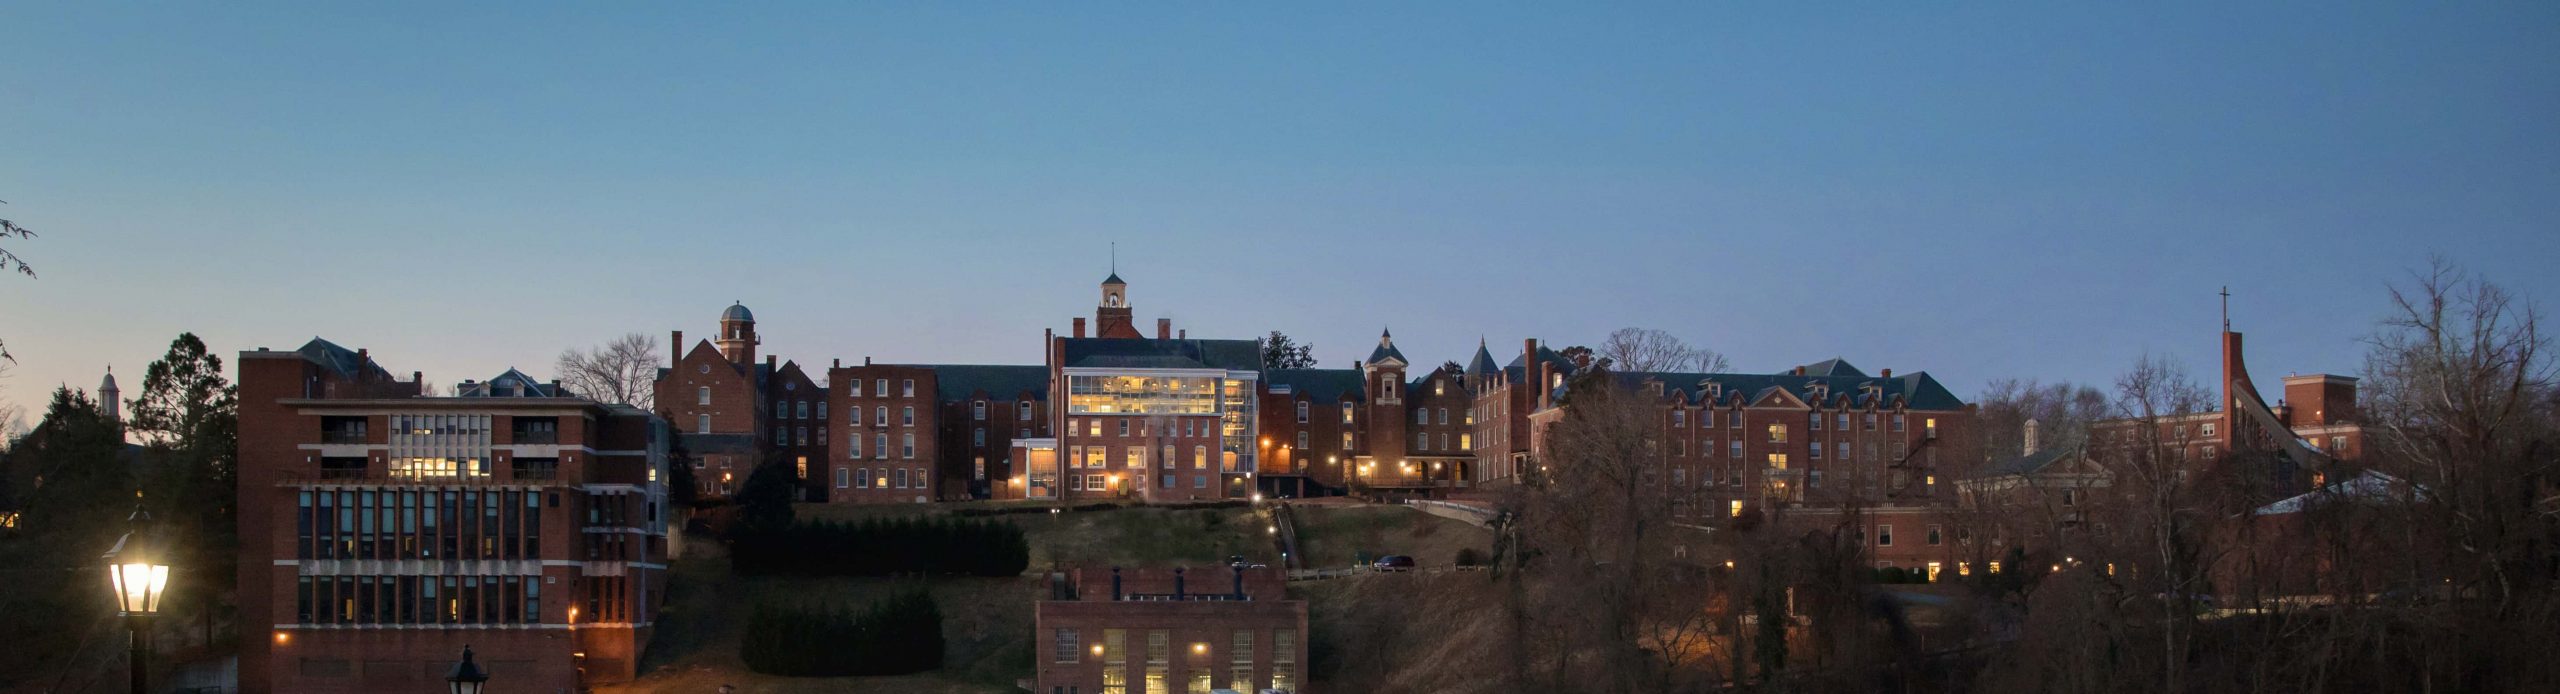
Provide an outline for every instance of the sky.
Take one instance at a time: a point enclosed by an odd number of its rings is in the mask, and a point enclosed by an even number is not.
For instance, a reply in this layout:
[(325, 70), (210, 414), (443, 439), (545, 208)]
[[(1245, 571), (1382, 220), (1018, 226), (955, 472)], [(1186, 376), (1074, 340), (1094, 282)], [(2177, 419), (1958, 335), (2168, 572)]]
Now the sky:
[(1997, 377), (2106, 383), (2146, 352), (2213, 368), (2222, 286), (2257, 373), (2357, 372), (2390, 283), (2437, 255), (2546, 303), (2560, 291), (2560, 3), (1822, 3), (1822, 7), (1757, 3), (1003, 3), (501, 4), (3, 3), (0, 21), (0, 214), (41, 234), (5, 241), (39, 276), (0, 278), (0, 339), (14, 356), (0, 399), (37, 408), (56, 383), (91, 388), (112, 364), (129, 394), (174, 335), (193, 330), (222, 354), (325, 337), (443, 385), (516, 367), (546, 378), (559, 351), (629, 333), (708, 335), (731, 300), (753, 308), (768, 351), (802, 362), (1040, 363), (1039, 333), (1091, 314), (1112, 253), (1142, 325), (1167, 316), (1195, 337), (1298, 336), (1327, 367), (1363, 359), (1383, 326), (1418, 363), (1465, 359), (1482, 338), (1506, 361), (1524, 337), (1589, 344), (1622, 325), (1660, 328), (1728, 355), (1739, 371), (1771, 371), (1839, 355), (1868, 370), (1927, 371), (1968, 398)]

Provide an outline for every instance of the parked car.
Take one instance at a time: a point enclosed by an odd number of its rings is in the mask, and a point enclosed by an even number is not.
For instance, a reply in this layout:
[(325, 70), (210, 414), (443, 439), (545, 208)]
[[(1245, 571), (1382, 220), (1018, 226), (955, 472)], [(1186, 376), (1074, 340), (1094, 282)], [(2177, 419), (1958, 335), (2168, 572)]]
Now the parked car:
[(1371, 568), (1381, 571), (1410, 571), (1416, 569), (1416, 562), (1412, 557), (1401, 555), (1386, 555), (1372, 563)]

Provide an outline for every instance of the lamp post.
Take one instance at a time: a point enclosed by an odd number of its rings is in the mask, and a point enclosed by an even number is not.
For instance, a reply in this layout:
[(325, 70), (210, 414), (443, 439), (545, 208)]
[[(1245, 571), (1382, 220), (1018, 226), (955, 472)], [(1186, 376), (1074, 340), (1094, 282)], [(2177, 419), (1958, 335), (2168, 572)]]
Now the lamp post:
[(449, 685), (451, 694), (480, 694), (483, 686), (489, 679), (489, 675), (476, 664), (473, 651), (466, 645), (462, 652), (460, 661), (455, 665), (446, 678)]
[(149, 629), (151, 618), (157, 614), (171, 568), (152, 537), (154, 529), (149, 514), (138, 506), (129, 519), (133, 528), (102, 556), (118, 605), (118, 613), (127, 619), (130, 635), (131, 690), (135, 694), (144, 694), (147, 690), (147, 658), (150, 651)]

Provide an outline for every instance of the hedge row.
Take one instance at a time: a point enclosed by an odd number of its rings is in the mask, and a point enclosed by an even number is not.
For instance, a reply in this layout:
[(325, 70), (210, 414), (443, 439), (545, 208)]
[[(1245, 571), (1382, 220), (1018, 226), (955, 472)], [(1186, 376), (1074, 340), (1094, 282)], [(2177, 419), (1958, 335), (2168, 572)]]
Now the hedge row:
[(1021, 575), (1029, 564), (1028, 545), (1022, 530), (1009, 522), (929, 517), (919, 518), (868, 519), (852, 523), (801, 522), (779, 531), (740, 531), (731, 545), (732, 569), (744, 575), (783, 574), (851, 576), (876, 576), (898, 574), (966, 575), (1001, 577)]
[(919, 589), (875, 602), (859, 614), (839, 609), (760, 604), (751, 614), (740, 647), (744, 664), (757, 673), (786, 676), (898, 675), (941, 668), (944, 646), (940, 610), (929, 594)]

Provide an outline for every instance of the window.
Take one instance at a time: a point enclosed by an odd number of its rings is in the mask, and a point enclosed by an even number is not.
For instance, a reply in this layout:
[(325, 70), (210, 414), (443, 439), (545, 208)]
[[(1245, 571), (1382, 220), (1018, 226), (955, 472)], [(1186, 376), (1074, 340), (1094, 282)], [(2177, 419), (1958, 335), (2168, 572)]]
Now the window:
[(711, 433), (711, 416), (707, 414), (697, 414), (697, 420), (696, 433), (701, 434), (707, 434)]
[(1124, 454), (1124, 465), (1128, 468), (1134, 470), (1142, 470), (1146, 468), (1145, 447), (1132, 446), (1125, 449)]
[(1018, 421), (1031, 421), (1031, 407), (1029, 401), (1025, 400), (1017, 402), (1017, 417)]
[(973, 429), (973, 445), (981, 447), (986, 446), (986, 430), (982, 428)]
[(1464, 424), (1473, 426), (1476, 422), (1475, 415), (1475, 408), (1471, 407), (1464, 408)]
[(1732, 500), (1728, 502), (1728, 517), (1738, 517), (1743, 508), (1743, 502), (1739, 500)]
[(1841, 460), (1849, 460), (1852, 456), (1851, 447), (1849, 443), (1842, 441), (1834, 444), (1835, 458)]
[(708, 387), (699, 387), (697, 391), (697, 405), (711, 405), (711, 389)]
[(828, 402), (824, 400), (820, 400), (816, 402), (816, 418), (822, 420), (827, 419), (828, 413)]
[(1194, 458), (1195, 462), (1194, 467), (1197, 470), (1204, 470), (1208, 468), (1208, 452), (1206, 446), (1194, 446)]
[(2076, 505), (2077, 497), (2076, 489), (2064, 489), (2062, 492), (2062, 505), (2067, 507)]
[(914, 406), (906, 406), (902, 408), (902, 414), (900, 424), (903, 426), (913, 426), (915, 422)]
[(2201, 423), (2201, 434), (2205, 437), (2214, 437), (2217, 433), (2217, 423), (2211, 422)]
[(850, 480), (850, 470), (840, 467), (835, 469), (835, 487), (839, 489), (849, 488)]
[(1350, 401), (1345, 400), (1340, 406), (1342, 424), (1349, 425), (1354, 423), (1355, 409)]
[(1729, 442), (1728, 449), (1730, 458), (1741, 459), (1744, 455), (1744, 443), (1737, 439)]
[(902, 434), (901, 459), (913, 459), (915, 452), (915, 436), (912, 432)]
[(795, 403), (794, 419), (808, 419), (810, 412), (809, 401), (801, 400)]
[(1772, 453), (1767, 455), (1768, 466), (1774, 470), (1784, 470), (1788, 469), (1788, 458), (1786, 454), (1782, 453)]
[(1351, 432), (1345, 432), (1341, 434), (1342, 447), (1346, 452), (1354, 447), (1354, 434)]
[(1296, 402), (1296, 421), (1301, 424), (1307, 423), (1310, 409), (1310, 403), (1304, 401)]
[(1872, 431), (1876, 429), (1877, 421), (1877, 415), (1873, 413), (1867, 413), (1863, 415), (1863, 428), (1868, 431)]
[(856, 407), (848, 408), (848, 417), (850, 425), (855, 426), (861, 426), (863, 422), (860, 407)]
[(1715, 426), (1715, 412), (1712, 410), (1702, 410), (1699, 417), (1699, 421), (1701, 428), (1711, 428)]
[(1812, 470), (1808, 472), (1808, 486), (1816, 488), (1820, 487), (1823, 476), (1823, 470)]
[(1459, 446), (1460, 450), (1473, 451), (1473, 449), (1471, 433), (1461, 432), (1459, 435)]
[(1787, 428), (1781, 424), (1773, 424), (1768, 426), (1767, 430), (1768, 434), (1768, 441), (1774, 443), (1783, 443), (1787, 441)]
[(1445, 425), (1449, 423), (1449, 411), (1446, 407), (1438, 408), (1436, 417), (1438, 424)]
[(908, 487), (908, 470), (903, 468), (892, 469), (895, 488), (904, 489)]
[(1673, 457), (1687, 457), (1686, 439), (1673, 439)]
[(972, 413), (974, 421), (985, 421), (987, 418), (987, 403), (982, 400), (972, 402)]
[(1075, 629), (1055, 629), (1053, 644), (1053, 661), (1057, 663), (1073, 663), (1078, 662), (1081, 656), (1081, 645), (1079, 639), (1079, 632)]
[(885, 459), (888, 454), (888, 448), (887, 435), (884, 433), (874, 434), (873, 455), (875, 459)]
[(1117, 435), (1126, 437), (1130, 434), (1130, 421), (1125, 418), (1117, 419)]
[(874, 411), (874, 424), (877, 426), (887, 426), (890, 421), (887, 415), (886, 406), (875, 406)]
[(868, 468), (858, 468), (855, 472), (855, 484), (856, 488), (867, 489), (873, 487), (873, 482)]
[(1841, 431), (1848, 431), (1850, 428), (1850, 419), (1849, 414), (1845, 412), (1835, 414), (1835, 429)]
[(2333, 436), (2330, 440), (2331, 444), (2329, 453), (2337, 454), (2343, 454), (2347, 446), (2347, 437), (2342, 435), (2340, 436)]
[(1813, 442), (1808, 445), (1809, 453), (1809, 459), (1814, 460), (1820, 460), (1823, 456), (1823, 445), (1819, 442)]
[(1891, 431), (1896, 432), (1901, 432), (1906, 430), (1906, 415), (1897, 413), (1892, 416), (1891, 423)]
[(1824, 416), (1820, 413), (1816, 412), (1809, 415), (1808, 419), (1809, 431), (1818, 431), (1822, 430)]
[(913, 481), (915, 489), (927, 489), (929, 477), (925, 469), (919, 468), (914, 471)]
[(848, 458), (860, 458), (862, 455), (862, 438), (858, 435), (848, 436), (846, 440), (848, 452)]
[(800, 446), (807, 446), (809, 442), (808, 429), (804, 426), (795, 428), (794, 432), (795, 436), (795, 445)]
[(1926, 536), (1926, 543), (1931, 546), (1937, 546), (1941, 544), (1942, 540), (1942, 532), (1939, 526), (1931, 525)]
[(1425, 425), (1429, 424), (1430, 414), (1428, 408), (1421, 408), (1416, 410), (1415, 415), (1415, 425)]
[(901, 389), (901, 397), (914, 397), (915, 393), (914, 379), (903, 379)]
[(1209, 478), (1205, 475), (1193, 475), (1194, 489), (1205, 489)]
[(978, 456), (973, 459), (973, 479), (978, 480), (986, 480), (986, 464), (984, 456)]
[(1674, 467), (1671, 471), (1671, 479), (1674, 484), (1685, 484), (1686, 480), (1686, 468)]
[(1098, 418), (1090, 418), (1086, 420), (1088, 429), (1087, 436), (1097, 437), (1101, 436), (1101, 420)]
[(1295, 448), (1302, 451), (1309, 448), (1309, 433), (1305, 431), (1299, 431), (1296, 435)]
[(1892, 546), (1893, 542), (1892, 533), (1892, 526), (1888, 524), (1877, 525), (1877, 546)]
[(880, 397), (887, 397), (890, 392), (887, 379), (883, 378), (874, 379), (875, 386), (874, 391)]

